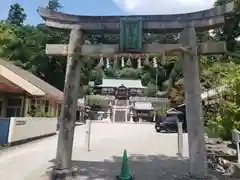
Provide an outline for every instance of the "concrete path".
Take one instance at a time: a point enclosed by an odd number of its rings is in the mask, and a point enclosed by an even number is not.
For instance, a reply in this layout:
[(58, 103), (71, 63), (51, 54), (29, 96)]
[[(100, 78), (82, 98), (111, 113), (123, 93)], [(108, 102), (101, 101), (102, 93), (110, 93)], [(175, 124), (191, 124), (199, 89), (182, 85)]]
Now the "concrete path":
[[(129, 157), (129, 162), (133, 175), (139, 180), (154, 180), (167, 175), (173, 170), (177, 170), (181, 173), (187, 173), (187, 167), (185, 161), (177, 161), (177, 135), (175, 134), (156, 133), (153, 124), (121, 124), (93, 123), (92, 126), (91, 147), (91, 151), (87, 153), (84, 148), (85, 126), (77, 126), (75, 132), (75, 137), (73, 155), (73, 163), (79, 166), (81, 171), (81, 180), (88, 179), (113, 179), (119, 174), (122, 154), (124, 149), (127, 149)], [(56, 153), (57, 135), (49, 138), (43, 139), (20, 146), (11, 148), (0, 152), (0, 179), (17, 180), (43, 180), (47, 178), (43, 175), (45, 170), (53, 165)], [(184, 135), (184, 155), (186, 158), (188, 154), (187, 135)]]

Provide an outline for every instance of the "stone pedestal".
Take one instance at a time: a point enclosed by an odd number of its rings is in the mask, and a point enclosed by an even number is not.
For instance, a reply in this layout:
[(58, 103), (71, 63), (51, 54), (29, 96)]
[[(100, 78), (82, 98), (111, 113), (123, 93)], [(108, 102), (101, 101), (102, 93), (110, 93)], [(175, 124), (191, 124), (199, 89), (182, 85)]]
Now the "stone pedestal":
[(77, 178), (78, 174), (78, 167), (73, 167), (69, 169), (64, 169), (60, 170), (58, 169), (54, 169), (51, 171), (47, 172), (48, 176), (48, 180), (71, 180), (69, 179), (73, 180), (77, 180), (78, 176)]
[(105, 121), (109, 122), (113, 122), (111, 120), (111, 110), (109, 106), (107, 113), (107, 119), (106, 117)]
[(177, 153), (179, 157), (179, 158), (183, 158), (183, 129), (182, 122), (177, 122), (178, 131), (177, 136), (178, 134), (178, 153)]
[(104, 111), (103, 113), (103, 111), (99, 111), (98, 114), (98, 120), (103, 120)]
[(142, 117), (139, 117), (139, 123), (140, 125), (143, 121)]

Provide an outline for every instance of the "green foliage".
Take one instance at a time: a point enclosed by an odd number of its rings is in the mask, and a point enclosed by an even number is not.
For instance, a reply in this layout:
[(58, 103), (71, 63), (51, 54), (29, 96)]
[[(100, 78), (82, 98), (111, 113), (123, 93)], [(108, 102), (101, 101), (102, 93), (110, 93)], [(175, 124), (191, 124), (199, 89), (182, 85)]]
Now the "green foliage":
[(50, 113), (43, 112), (41, 108), (39, 107), (32, 109), (28, 112), (28, 116), (33, 117), (54, 117), (49, 114)]
[[(239, 20), (240, 22), (240, 16), (239, 12), (240, 8), (240, 1), (238, 0), (234, 0), (235, 6), (235, 12), (228, 16), (229, 17), (225, 19), (225, 23), (224, 28), (221, 28), (214, 31), (215, 33), (215, 38), (218, 40), (226, 40), (227, 44), (227, 49), (232, 52), (236, 50), (237, 41), (236, 38), (239, 37), (240, 33)], [(223, 5), (227, 3), (233, 1), (231, 0), (216, 0), (215, 5)]]
[(60, 0), (49, 0), (48, 4), (46, 8), (50, 9), (54, 11), (57, 11), (62, 8), (62, 6), (59, 1)]
[(8, 15), (7, 21), (12, 24), (18, 25), (22, 25), (27, 16), (24, 12), (24, 10), (19, 3), (16, 3), (12, 5), (11, 4), (10, 9)]
[(86, 96), (86, 105), (91, 106), (103, 106), (108, 104), (108, 100), (107, 102), (104, 97), (100, 95), (88, 95), (90, 96)]
[(66, 57), (57, 57), (47, 56), (45, 53), (45, 48), (47, 41), (52, 41), (59, 44), (61, 34), (49, 32), (46, 27), (19, 26), (19, 27), (12, 25), (12, 28), (16, 38), (9, 42), (10, 43), (0, 44), (0, 45), (4, 50), (1, 56), (12, 61), (17, 65), (25, 69), (30, 71), (34, 74), (61, 90), (63, 89), (64, 77), (66, 65)]
[(147, 86), (148, 84), (151, 80), (150, 73), (146, 72), (142, 72), (141, 77), (141, 81), (143, 86)]
[(204, 110), (204, 116), (207, 126), (208, 130), (212, 132), (225, 140), (230, 140), (232, 131), (235, 128), (239, 130), (240, 128), (240, 71), (240, 66), (231, 62), (229, 63), (214, 63), (214, 65), (211, 69), (213, 70), (209, 74), (213, 75), (213, 79), (216, 85), (217, 83), (219, 86), (223, 84), (227, 86), (224, 91), (218, 93), (217, 98), (219, 98), (219, 103), (215, 104), (211, 106), (207, 106)]
[(89, 95), (93, 94), (92, 93), (92, 89), (87, 85), (85, 85), (81, 86), (80, 84), (80, 93), (79, 98), (84, 98), (84, 96)]
[(169, 96), (169, 99), (170, 103), (172, 106), (176, 106), (180, 105), (184, 103), (185, 96), (184, 92), (184, 88), (183, 79), (178, 80), (175, 84), (174, 82), (173, 88), (172, 86)]
[(112, 78), (117, 78), (117, 74), (115, 69), (111, 68), (107, 68), (109, 69), (105, 69), (104, 72), (105, 77)]
[[(66, 57), (48, 56), (45, 53), (46, 44), (67, 44), (69, 39), (69, 32), (62, 32), (55, 29), (47, 28), (43, 23), (36, 26), (23, 25), (26, 15), (23, 8), (18, 4), (13, 4), (10, 8), (7, 20), (0, 22), (0, 56), (12, 61), (17, 65), (29, 71), (62, 91), (63, 89), (66, 67)], [(226, 21), (225, 27), (214, 31), (215, 36), (213, 37), (215, 41), (223, 40), (227, 41), (228, 50), (233, 51), (227, 55), (233, 56), (231, 58), (208, 56), (210, 57), (201, 57), (201, 83), (204, 91), (225, 84), (229, 84), (229, 90), (226, 92), (228, 99), (221, 99), (221, 103), (211, 108), (207, 107), (204, 111), (205, 119), (207, 122), (207, 128), (225, 139), (229, 139), (232, 128), (239, 128), (239, 114), (240, 104), (238, 98), (240, 97), (239, 90), (239, 55), (239, 45), (236, 39), (240, 34), (239, 24), (240, 14), (234, 12)], [(137, 69), (131, 68), (136, 66), (135, 61), (127, 61), (126, 68), (120, 69), (102, 69), (103, 65), (103, 61), (98, 58), (86, 58), (81, 67), (80, 90), (79, 96), (82, 97), (87, 94), (92, 94), (92, 90), (88, 86), (88, 81), (94, 81), (96, 85), (102, 84), (102, 77), (109, 78), (141, 79), (143, 85), (147, 87), (145, 91), (145, 95), (154, 97), (156, 94), (156, 88), (161, 91), (167, 91), (172, 104), (177, 105), (183, 103), (184, 99), (184, 88), (182, 78), (181, 60), (174, 57), (169, 58), (164, 65), (161, 64), (161, 57), (158, 57), (158, 66), (157, 70), (150, 64), (144, 64), (143, 69)], [(167, 33), (166, 35), (160, 34), (145, 34), (143, 38), (144, 43), (168, 43), (170, 44), (178, 42), (178, 34)], [(90, 36), (87, 41), (93, 44), (110, 44), (119, 42), (119, 35), (114, 35), (104, 34)], [(49, 0), (47, 8), (57, 11), (61, 8), (58, 0)], [(88, 96), (91, 104), (100, 104), (104, 102), (103, 97), (95, 96)], [(211, 38), (208, 32), (201, 33), (196, 34), (200, 40), (205, 40)], [(229, 1), (227, 0), (217, 0), (215, 5), (221, 5)], [(236, 12), (240, 9), (240, 4), (238, 0), (235, 0), (236, 6)]]
[(165, 116), (167, 112), (166, 110), (167, 108), (163, 106), (155, 106), (154, 109), (156, 111), (157, 115), (161, 116)]
[(156, 85), (150, 83), (146, 86), (148, 87), (144, 90), (144, 95), (150, 97), (156, 97), (156, 93), (157, 93), (156, 89)]
[(122, 68), (124, 69), (117, 70), (116, 73), (117, 74), (117, 78), (128, 79), (139, 79), (140, 77), (140, 71), (138, 69), (130, 68)]
[[(0, 57), (10, 60), (16, 65), (31, 72), (40, 78), (59, 89), (63, 90), (65, 76), (66, 66), (66, 57), (56, 56), (49, 56), (45, 54), (46, 44), (67, 44), (69, 39), (69, 32), (63, 32), (56, 30), (48, 28), (43, 24), (40, 24), (36, 26), (24, 25), (15, 22), (15, 19), (21, 18), (21, 15), (17, 16), (16, 14), (20, 12), (19, 5), (13, 4), (10, 10), (10, 15), (6, 21), (0, 21)], [(85, 61), (81, 67), (80, 90), (80, 98), (85, 93), (89, 93), (88, 88), (82, 87), (88, 84), (89, 79), (91, 70), (95, 65), (93, 59), (89, 59)], [(22, 13), (24, 13), (24, 10), (20, 8)]]
[(100, 69), (98, 68), (96, 68), (92, 70), (90, 76), (90, 81), (94, 81), (95, 85), (99, 85), (102, 84), (102, 80), (104, 76), (104, 72)]
[[(24, 9), (18, 4), (13, 4), (9, 12), (9, 17), (7, 22), (0, 22), (0, 56), (10, 60), (20, 67), (29, 71), (62, 91), (63, 89), (66, 67), (66, 57), (49, 56), (45, 54), (45, 50), (46, 44), (67, 44), (69, 39), (69, 32), (64, 32), (54, 29), (47, 28), (43, 23), (36, 26), (36, 27), (22, 24), (26, 16), (24, 13)], [(81, 67), (80, 94), (79, 96), (82, 97), (87, 94), (91, 94), (91, 90), (87, 86), (89, 81), (93, 81), (98, 85), (102, 83), (102, 77), (108, 78), (141, 79), (143, 83), (146, 87), (149, 83), (156, 85), (156, 71), (158, 80), (157, 85), (159, 90), (163, 88), (162, 83), (168, 79), (168, 73), (172, 71), (174, 62), (171, 62), (165, 66), (160, 66), (157, 72), (150, 64), (146, 66), (141, 70), (132, 68), (132, 66), (136, 66), (135, 61), (127, 61), (126, 66), (128, 67), (121, 69), (115, 69), (111, 68), (102, 70), (103, 61), (98, 58), (86, 58), (85, 62)], [(119, 40), (119, 35), (111, 35), (105, 34), (103, 35), (97, 35), (89, 36), (87, 42), (94, 44), (115, 42)], [(175, 42), (177, 38), (177, 34), (158, 35), (152, 34), (148, 34), (144, 36), (147, 37), (149, 43), (154, 42), (162, 43), (165, 42)], [(59, 0), (49, 0), (49, 1), (46, 7), (55, 11), (58, 11), (61, 7)], [(161, 57), (158, 57), (158, 63), (160, 65)], [(148, 93), (152, 95), (156, 93)]]

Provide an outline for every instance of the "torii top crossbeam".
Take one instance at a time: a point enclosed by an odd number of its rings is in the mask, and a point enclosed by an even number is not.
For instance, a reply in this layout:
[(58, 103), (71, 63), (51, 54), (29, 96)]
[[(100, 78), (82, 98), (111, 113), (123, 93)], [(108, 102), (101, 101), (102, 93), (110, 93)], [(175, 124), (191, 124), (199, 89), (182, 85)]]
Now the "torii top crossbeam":
[(191, 13), (178, 14), (164, 15), (149, 15), (127, 16), (85, 16), (68, 14), (60, 12), (56, 12), (45, 8), (39, 8), (38, 11), (41, 17), (46, 21), (46, 26), (64, 29), (73, 29), (77, 25), (81, 25), (82, 29), (90, 33), (100, 33), (103, 31), (106, 33), (119, 33), (121, 24), (120, 21), (123, 18), (140, 18), (142, 21), (142, 26), (143, 32), (153, 32), (157, 33), (164, 32), (179, 32), (184, 28), (188, 26), (195, 27), (197, 31), (201, 31), (206, 30), (217, 28), (224, 24), (225, 16), (234, 12), (234, 2), (230, 2), (222, 6), (215, 7), (210, 9)]

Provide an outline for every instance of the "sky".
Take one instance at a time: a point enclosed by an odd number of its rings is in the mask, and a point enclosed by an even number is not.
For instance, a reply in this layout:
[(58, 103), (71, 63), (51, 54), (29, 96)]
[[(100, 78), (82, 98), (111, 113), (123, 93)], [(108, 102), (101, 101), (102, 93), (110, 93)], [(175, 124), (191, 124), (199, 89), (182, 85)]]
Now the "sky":
[[(192, 12), (209, 8), (213, 7), (214, 0), (59, 0), (63, 7), (60, 11), (72, 14), (87, 15), (125, 15), (154, 14), (171, 14)], [(26, 23), (36, 25), (42, 21), (37, 12), (37, 7), (45, 7), (48, 1), (49, 0), (0, 0), (0, 20), (6, 19), (10, 5), (15, 3), (19, 3), (24, 9), (27, 16)]]

